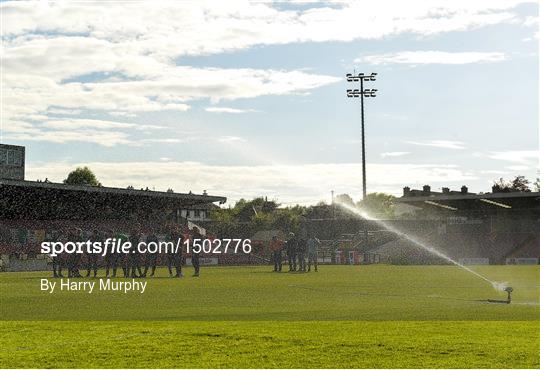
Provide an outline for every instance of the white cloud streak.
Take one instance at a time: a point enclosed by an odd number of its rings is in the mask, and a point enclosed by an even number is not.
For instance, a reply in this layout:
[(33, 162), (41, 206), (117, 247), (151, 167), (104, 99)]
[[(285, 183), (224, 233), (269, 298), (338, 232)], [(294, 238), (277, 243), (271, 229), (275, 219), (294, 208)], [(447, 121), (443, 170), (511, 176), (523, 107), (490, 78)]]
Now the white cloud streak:
[(451, 64), (458, 65), (463, 64), (500, 62), (508, 59), (506, 54), (499, 52), (456, 52), (434, 51), (401, 51), (403, 52), (377, 54), (361, 56), (353, 61), (356, 63), (367, 63), (375, 65), (394, 64), (422, 65), (427, 64)]
[(258, 112), (257, 110), (249, 109), (241, 109), (226, 107), (207, 107), (209, 108), (205, 108), (205, 111), (213, 113), (229, 113), (236, 114), (247, 113)]
[(391, 157), (399, 157), (404, 156), (410, 154), (410, 152), (385, 152), (380, 154), (382, 158)]
[(50, 120), (43, 123), (42, 126), (47, 128), (56, 129), (71, 129), (75, 130), (80, 129), (135, 129), (139, 130), (150, 129), (159, 129), (163, 127), (156, 125), (148, 125), (110, 121), (91, 119), (67, 119), (63, 120)]
[(512, 162), (520, 164), (533, 165), (536, 163), (540, 168), (540, 150), (512, 150), (508, 151), (491, 152), (486, 156), (492, 159), (509, 162)]
[(235, 136), (225, 136), (223, 137), (218, 138), (218, 142), (223, 143), (229, 143), (227, 144), (236, 143), (243, 143), (247, 141), (243, 138)]
[(430, 141), (419, 142), (417, 141), (405, 141), (405, 144), (406, 143), (419, 146), (426, 146), (440, 148), (445, 149), (449, 149), (460, 150), (465, 149), (465, 147), (464, 143), (460, 141), (438, 140), (432, 140)]

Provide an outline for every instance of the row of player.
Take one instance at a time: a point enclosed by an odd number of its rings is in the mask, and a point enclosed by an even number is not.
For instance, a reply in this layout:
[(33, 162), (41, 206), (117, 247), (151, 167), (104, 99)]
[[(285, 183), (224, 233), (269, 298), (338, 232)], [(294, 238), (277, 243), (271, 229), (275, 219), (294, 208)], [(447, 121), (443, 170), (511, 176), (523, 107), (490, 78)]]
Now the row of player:
[[(124, 278), (143, 278), (149, 276), (154, 276), (157, 264), (158, 253), (146, 253), (143, 258), (135, 247), (131, 253), (124, 254), (118, 253), (109, 253), (104, 256), (105, 270), (105, 277), (117, 277), (117, 269), (121, 266)], [(67, 271), (67, 278), (82, 277), (80, 270), (86, 270), (86, 277), (90, 276), (93, 271), (93, 277), (97, 277), (99, 255), (91, 253), (80, 254), (76, 253), (56, 255), (52, 257), (53, 277), (63, 277), (64, 267)], [(48, 241), (53, 241), (67, 240), (75, 242), (88, 240), (92, 242), (105, 240), (104, 233), (95, 228), (87, 238), (81, 230), (77, 228), (68, 233), (52, 232), (48, 235)], [(165, 255), (170, 277), (182, 277), (182, 248), (178, 248), (177, 252), (170, 251)], [(132, 245), (138, 245), (143, 236), (139, 227), (133, 227), (129, 236), (121, 232), (114, 235), (117, 240), (129, 241)], [(180, 239), (182, 244), (185, 239), (184, 235), (176, 226), (170, 226), (165, 235), (165, 241), (171, 241), (175, 243)], [(195, 270), (193, 277), (198, 277), (200, 273), (200, 254), (192, 252), (191, 256), (192, 264)], [(194, 227), (190, 232), (188, 237), (192, 239), (204, 239), (198, 228)], [(149, 233), (146, 237), (146, 243), (158, 243), (158, 237), (153, 233)], [(113, 234), (114, 230), (107, 230), (108, 234)]]
[[(277, 236), (273, 236), (269, 244), (270, 251), (272, 252), (272, 258), (274, 266), (274, 272), (282, 272), (283, 252), (285, 252), (290, 272), (309, 272), (313, 263), (314, 271), (318, 271), (318, 265), (317, 261), (318, 257), (318, 251), (320, 244), (320, 240), (313, 236), (307, 237), (309, 238), (297, 237), (292, 231), (289, 235), (288, 240), (284, 241), (280, 240)], [(306, 256), (307, 258), (307, 266), (306, 263)]]
[[(289, 266), (289, 271), (307, 272), (311, 271), (311, 265), (318, 272), (317, 254), (320, 242), (316, 237), (312, 236), (308, 238), (297, 237), (294, 233), (290, 233), (286, 241), (280, 240), (277, 236), (273, 236), (269, 245), (275, 272), (281, 272), (283, 263), (283, 251)], [(149, 276), (154, 276), (157, 265), (158, 253), (150, 253), (144, 254), (144, 259), (135, 248), (133, 253), (126, 254), (110, 253), (105, 256), (105, 277), (116, 277), (118, 268), (122, 267), (123, 277), (143, 278)], [(52, 257), (53, 277), (63, 277), (63, 269), (66, 268), (68, 277), (82, 277), (80, 270), (85, 268), (87, 277), (92, 275), (97, 278), (98, 264), (98, 254), (84, 254), (85, 262), (82, 254), (74, 253), (66, 256), (62, 255)], [(74, 229), (73, 231), (64, 235), (60, 233), (51, 232), (48, 236), (48, 241), (68, 240), (73, 241), (101, 241), (105, 239), (102, 232), (96, 229), (85, 239), (81, 229)], [(176, 253), (170, 252), (166, 254), (166, 261), (170, 277), (182, 277), (182, 247)], [(141, 241), (142, 235), (138, 227), (134, 227), (129, 236), (123, 233), (115, 233), (115, 238), (121, 240), (129, 240), (132, 245), (137, 245)], [(185, 237), (176, 227), (169, 227), (165, 236), (165, 241), (176, 242), (179, 238), (182, 244)], [(200, 273), (200, 253), (191, 253), (192, 261), (195, 272), (193, 276), (198, 277)], [(193, 239), (201, 239), (205, 238), (195, 226), (188, 235)], [(150, 232), (146, 237), (146, 243), (158, 242), (157, 236)], [(112, 229), (107, 232), (113, 233)]]

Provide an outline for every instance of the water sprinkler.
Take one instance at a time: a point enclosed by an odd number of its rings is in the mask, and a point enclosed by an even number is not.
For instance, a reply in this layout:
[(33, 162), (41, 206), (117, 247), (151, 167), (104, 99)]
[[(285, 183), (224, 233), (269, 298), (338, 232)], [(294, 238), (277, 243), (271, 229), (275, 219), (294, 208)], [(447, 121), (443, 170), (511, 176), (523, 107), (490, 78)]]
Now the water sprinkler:
[(488, 299), (488, 302), (493, 303), (499, 303), (510, 304), (511, 302), (511, 293), (513, 292), (513, 288), (511, 287), (506, 287), (502, 290), (506, 292), (507, 292), (507, 300), (494, 300)]
[(506, 291), (508, 295), (507, 298), (507, 303), (509, 304), (511, 301), (511, 293), (513, 292), (513, 288), (511, 287), (506, 287), (505, 286), (504, 291)]

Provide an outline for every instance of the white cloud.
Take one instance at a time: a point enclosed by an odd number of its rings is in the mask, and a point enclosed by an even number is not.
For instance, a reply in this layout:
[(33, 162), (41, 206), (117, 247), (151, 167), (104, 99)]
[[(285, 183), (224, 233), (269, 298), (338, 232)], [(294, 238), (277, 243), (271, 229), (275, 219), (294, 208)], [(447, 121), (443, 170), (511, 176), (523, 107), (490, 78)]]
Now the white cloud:
[(492, 159), (503, 161), (532, 165), (536, 163), (540, 163), (540, 151), (536, 150), (512, 150), (508, 151), (490, 152), (487, 156)]
[(230, 113), (237, 114), (244, 113), (257, 112), (256, 110), (250, 109), (241, 109), (226, 107), (209, 107), (204, 109), (206, 110), (204, 111), (215, 113)]
[(410, 152), (385, 152), (380, 154), (382, 158), (391, 157), (397, 157), (404, 156), (410, 154)]
[(506, 168), (513, 171), (526, 171), (530, 169), (530, 167), (525, 165), (515, 165), (511, 166), (507, 166)]
[[(300, 94), (339, 81), (339, 78), (296, 71), (241, 69), (195, 68), (183, 64), (183, 56), (212, 54), (242, 50), (256, 46), (308, 42), (343, 41), (380, 38), (403, 33), (425, 35), (464, 30), (500, 23), (511, 23), (521, 20), (512, 8), (526, 0), (508, 0), (447, 1), (439, 0), (402, 2), (385, 0), (366, 4), (353, 1), (313, 7), (302, 10), (282, 10), (273, 3), (239, 1), (221, 2), (212, 1), (158, 2), (2, 2), (2, 13), (3, 111), (4, 131), (23, 122), (31, 126), (46, 115), (67, 112), (103, 111), (115, 116), (133, 117), (140, 112), (174, 111), (183, 112), (190, 109), (190, 101), (210, 99), (213, 103), (269, 95)], [(116, 143), (124, 142), (125, 137), (119, 133)], [(72, 136), (65, 132), (64, 140)]]
[[(52, 76), (56, 71), (48, 71), (46, 67), (33, 69), (34, 76), (15, 63), (16, 71), (5, 68), (3, 83), (4, 96), (3, 103), (4, 127), (8, 129), (13, 121), (28, 121), (35, 115), (45, 113), (52, 107), (59, 107), (63, 110), (101, 110), (116, 115), (132, 116), (139, 112), (174, 110), (182, 112), (191, 107), (184, 102), (202, 99), (210, 99), (214, 102), (244, 98), (253, 98), (265, 95), (278, 95), (304, 93), (317, 88), (341, 80), (334, 77), (308, 74), (300, 71), (284, 71), (274, 70), (195, 68), (180, 66), (163, 66), (157, 71), (148, 70), (143, 71), (149, 75), (146, 79), (137, 79), (126, 81), (81, 83), (77, 82), (62, 83), (46, 76)], [(56, 76), (60, 81), (63, 76)]]
[(481, 174), (494, 175), (503, 175), (508, 174), (508, 171), (494, 170), (481, 170), (480, 172)]
[(219, 138), (218, 137), (218, 142), (225, 143), (238, 143), (245, 142), (247, 141), (243, 138), (235, 136), (224, 136)]
[(372, 116), (387, 120), (400, 121), (404, 121), (408, 120), (408, 117), (404, 115), (393, 114), (385, 113), (376, 113)]
[(154, 139), (145, 139), (139, 140), (136, 142), (140, 144), (145, 143), (170, 143), (170, 144), (186, 142), (191, 141), (191, 138), (177, 139), (179, 138), (156, 138)]
[(46, 113), (49, 115), (79, 115), (83, 112), (81, 110), (73, 109), (65, 109), (53, 108), (49, 108)]
[(132, 117), (137, 117), (137, 115), (136, 113), (117, 111), (109, 111), (108, 114), (114, 116), (127, 117), (134, 118)]
[(112, 147), (116, 145), (133, 145), (133, 141), (129, 138), (129, 134), (122, 132), (90, 130), (86, 130), (82, 136), (80, 131), (62, 131), (58, 130), (52, 131), (41, 131), (37, 130), (34, 132), (26, 132), (12, 133), (4, 136), (4, 139), (20, 141), (44, 141), (56, 143), (77, 142), (83, 142), (96, 144), (107, 147)]
[[(42, 122), (35, 122), (31, 123), (22, 121), (13, 121), (8, 125), (4, 126), (2, 132), (7, 140), (13, 140), (42, 141), (56, 143), (79, 142), (83, 142), (96, 144), (107, 147), (111, 147), (117, 145), (140, 145), (151, 142), (181, 142), (177, 139), (151, 139), (135, 140), (132, 135), (133, 130), (154, 130), (163, 129), (163, 126), (91, 119), (69, 118), (66, 119), (46, 120)], [(186, 138), (190, 137), (191, 133), (181, 133)]]
[(448, 149), (453, 149), (460, 150), (465, 149), (464, 143), (460, 141), (438, 140), (433, 140), (429, 141), (422, 142), (412, 141), (405, 141), (405, 143), (421, 146), (427, 146)]
[(147, 125), (132, 123), (128, 123), (112, 121), (89, 119), (65, 119), (63, 120), (48, 120), (41, 125), (44, 127), (54, 129), (73, 129), (73, 130), (90, 128), (91, 129), (135, 129), (139, 130), (148, 129), (158, 129), (163, 127), (155, 125)]
[[(332, 163), (324, 164), (241, 166), (220, 166), (191, 162), (163, 161), (152, 162), (133, 162), (111, 163), (96, 162), (88, 163), (27, 163), (27, 179), (48, 178), (53, 181), (60, 182), (72, 168), (83, 165), (88, 166), (94, 171), (102, 183), (107, 186), (124, 187), (131, 185), (137, 188), (149, 186), (163, 191), (171, 187), (179, 192), (193, 191), (199, 193), (206, 189), (211, 194), (228, 196), (230, 201), (264, 195), (286, 203), (314, 203), (329, 197), (330, 190), (334, 190), (338, 193), (348, 193), (354, 196), (361, 194), (361, 163), (339, 164)], [(473, 174), (465, 172), (457, 166), (449, 166), (401, 164), (368, 164), (369, 177), (368, 182), (369, 191), (382, 191), (399, 194), (404, 184), (418, 187), (426, 183), (444, 186), (450, 185), (461, 186), (462, 182), (476, 178)]]
[(538, 16), (528, 16), (530, 17), (526, 17), (524, 22), (523, 23), (524, 26), (530, 26), (534, 27), (535, 31), (533, 35), (531, 37), (527, 37), (522, 40), (526, 42), (530, 41), (539, 40), (540, 38), (540, 17)]
[(530, 16), (526, 17), (523, 23), (524, 26), (533, 26), (537, 28), (537, 30), (540, 26), (540, 17), (538, 16)]
[(214, 1), (182, 2), (110, 2), (105, 5), (91, 2), (9, 2), (2, 4), (4, 15), (4, 34), (12, 37), (29, 33), (57, 33), (73, 35), (87, 35), (100, 39), (109, 39), (117, 43), (132, 41), (133, 47), (146, 48), (149, 54), (156, 53), (160, 56), (209, 54), (246, 48), (256, 45), (312, 41), (348, 41), (356, 39), (373, 39), (407, 32), (421, 35), (464, 30), (505, 22), (516, 22), (520, 20), (518, 14), (511, 12), (516, 5), (532, 1), (514, 0), (477, 0), (473, 2), (462, 0), (447, 1), (441, 0), (412, 0), (407, 2), (384, 0), (368, 3), (353, 1), (341, 1), (328, 6), (309, 7), (303, 10), (280, 10), (271, 3), (239, 1), (220, 3)]
[(504, 53), (498, 52), (455, 52), (433, 51), (401, 51), (403, 52), (368, 55), (362, 56), (354, 60), (355, 63), (367, 63), (376, 65), (385, 64), (407, 64), (411, 65), (432, 64), (464, 64), (475, 63), (498, 62), (507, 60), (508, 58)]

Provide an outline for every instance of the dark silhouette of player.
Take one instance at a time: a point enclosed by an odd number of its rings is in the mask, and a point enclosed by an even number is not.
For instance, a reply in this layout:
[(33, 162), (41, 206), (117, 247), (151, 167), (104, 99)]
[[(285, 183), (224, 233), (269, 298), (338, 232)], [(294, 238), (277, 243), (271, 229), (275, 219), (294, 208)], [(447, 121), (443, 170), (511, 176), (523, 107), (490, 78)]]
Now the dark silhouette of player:
[(141, 262), (140, 255), (138, 247), (141, 237), (140, 230), (140, 226), (135, 226), (132, 231), (129, 240), (131, 244), (131, 248), (129, 256), (129, 265), (128, 269), (131, 277), (135, 278), (138, 277), (142, 277), (143, 273), (141, 267)]
[[(69, 254), (68, 259), (68, 277), (73, 278), (77, 277), (81, 277), (79, 269), (80, 268), (81, 254), (76, 252)], [(68, 240), (75, 243), (83, 241), (82, 229), (76, 228), (69, 234)]]
[(297, 253), (298, 267), (298, 271), (302, 272), (306, 272), (306, 258), (307, 242), (304, 238), (300, 238), (297, 242)]
[(182, 256), (183, 252), (182, 250), (184, 241), (184, 237), (175, 227), (171, 227), (167, 237), (167, 241), (172, 242), (174, 246), (174, 250), (167, 250), (167, 265), (170, 277), (173, 277), (173, 267), (174, 265), (175, 272), (174, 277), (183, 277), (182, 270)]
[(274, 268), (273, 271), (276, 272), (281, 272), (282, 270), (282, 257), (283, 241), (278, 239), (276, 235), (275, 234), (269, 244), (269, 247), (272, 254), (272, 259), (274, 264)]
[[(158, 252), (157, 254), (157, 251), (153, 253), (146, 253), (145, 260), (145, 265), (143, 275), (143, 277), (146, 277), (147, 275), (148, 270), (151, 269), (151, 271), (150, 276), (154, 276), (156, 268)], [(157, 246), (159, 243), (159, 241), (156, 235), (152, 232), (149, 233), (146, 238), (146, 243), (148, 249), (148, 243), (155, 243)], [(154, 246), (151, 247), (154, 248)]]
[[(106, 256), (105, 254), (106, 273), (106, 277), (109, 277), (109, 273), (111, 269), (112, 271), (112, 277), (116, 277), (116, 274), (119, 260), (120, 256), (118, 250), (117, 252), (116, 248), (113, 250), (108, 250)], [(109, 231), (109, 235), (111, 236), (115, 233), (114, 232), (111, 228)]]
[[(51, 256), (52, 261), (53, 277), (63, 277), (62, 272), (63, 260), (61, 255), (54, 255), (56, 256)], [(57, 231), (50, 230), (47, 235), (45, 241), (50, 242), (48, 243), (56, 242), (60, 241), (60, 237), (61, 233)]]
[(312, 263), (314, 266), (314, 268), (317, 273), (318, 269), (318, 249), (320, 245), (320, 240), (315, 237), (316, 236), (312, 236), (308, 239), (307, 243), (308, 251), (308, 272), (312, 270), (311, 269)]
[[(93, 277), (97, 277), (98, 263), (98, 254), (94, 253), (90, 253), (89, 251), (86, 251), (86, 259), (87, 257), (86, 265), (87, 271), (85, 277), (89, 277), (92, 270), (93, 270)], [(103, 242), (102, 237), (98, 230), (94, 229), (89, 239), (91, 243), (99, 242)]]
[(200, 275), (200, 250), (194, 251), (193, 244), (196, 240), (198, 244), (202, 245), (205, 238), (204, 237), (200, 232), (198, 228), (193, 226), (192, 231), (192, 238), (191, 248), (192, 264), (194, 268), (194, 273), (193, 277), (199, 277)]
[(298, 241), (297, 240), (294, 233), (291, 232), (289, 235), (289, 239), (287, 240), (285, 249), (286, 249), (289, 266), (289, 271), (296, 271), (297, 267), (296, 262), (296, 254)]

